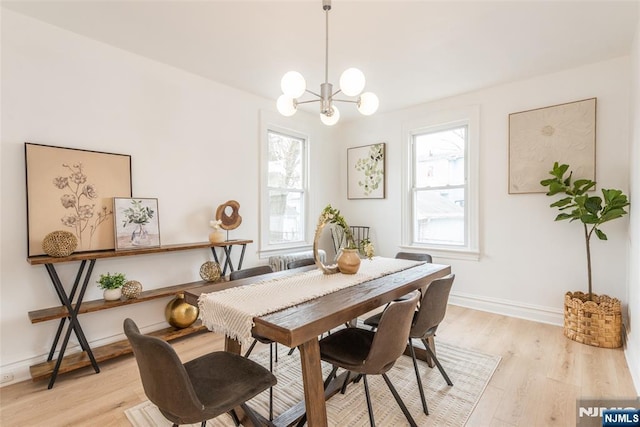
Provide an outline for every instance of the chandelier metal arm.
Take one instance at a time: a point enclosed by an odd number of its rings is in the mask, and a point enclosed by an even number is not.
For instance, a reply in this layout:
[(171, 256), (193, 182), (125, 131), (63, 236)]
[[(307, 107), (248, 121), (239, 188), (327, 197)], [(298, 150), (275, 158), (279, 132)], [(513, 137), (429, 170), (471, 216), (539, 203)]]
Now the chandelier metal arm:
[(318, 97), (318, 98), (322, 98), (323, 97), (319, 94), (312, 91), (308, 89), (307, 89), (304, 91), (312, 94)]
[(342, 102), (358, 104), (359, 102), (358, 100), (354, 100), (338, 99), (332, 99), (333, 102)]
[(322, 100), (320, 99), (312, 99), (314, 100), (300, 101), (296, 101), (296, 103), (297, 105), (309, 103), (319, 102)]

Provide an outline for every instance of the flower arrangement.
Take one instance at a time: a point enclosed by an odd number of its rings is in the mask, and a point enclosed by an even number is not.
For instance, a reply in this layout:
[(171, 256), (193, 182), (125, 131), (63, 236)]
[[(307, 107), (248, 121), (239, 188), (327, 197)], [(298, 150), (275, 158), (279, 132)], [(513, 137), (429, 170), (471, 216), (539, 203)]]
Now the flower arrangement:
[(220, 220), (211, 220), (209, 224), (211, 228), (212, 228), (216, 231), (221, 231), (221, 227), (222, 221)]
[(344, 233), (346, 242), (344, 247), (347, 249), (357, 249), (369, 259), (373, 257), (375, 253), (373, 244), (371, 242), (368, 238), (361, 240), (357, 245), (352, 233), (351, 229), (338, 209), (334, 208), (329, 204), (323, 210), (320, 216), (317, 228), (321, 227), (328, 223), (333, 224), (341, 228)]
[(116, 273), (112, 275), (109, 273), (105, 274), (101, 274), (99, 280), (97, 281), (98, 287), (105, 290), (110, 289), (116, 289), (121, 287), (126, 283), (126, 278), (124, 274), (120, 273)]

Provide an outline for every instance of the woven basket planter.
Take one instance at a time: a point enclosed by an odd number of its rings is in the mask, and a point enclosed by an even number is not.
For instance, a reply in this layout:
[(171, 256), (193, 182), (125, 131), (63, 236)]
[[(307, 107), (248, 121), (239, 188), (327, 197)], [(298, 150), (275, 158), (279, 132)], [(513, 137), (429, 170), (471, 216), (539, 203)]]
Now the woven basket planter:
[(589, 299), (588, 295), (581, 292), (567, 292), (565, 296), (564, 309), (564, 335), (570, 339), (588, 345), (607, 348), (619, 348), (622, 344), (622, 317), (620, 300), (604, 295), (599, 296), (593, 293), (593, 301)]

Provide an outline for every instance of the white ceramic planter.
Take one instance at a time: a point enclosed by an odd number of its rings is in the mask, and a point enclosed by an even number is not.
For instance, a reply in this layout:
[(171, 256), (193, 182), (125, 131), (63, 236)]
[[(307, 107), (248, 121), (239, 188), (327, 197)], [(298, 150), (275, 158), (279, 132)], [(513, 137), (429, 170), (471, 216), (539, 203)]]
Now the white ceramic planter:
[(121, 288), (117, 288), (115, 289), (105, 289), (103, 292), (103, 296), (104, 300), (111, 301), (118, 300), (121, 298), (122, 294), (122, 290)]

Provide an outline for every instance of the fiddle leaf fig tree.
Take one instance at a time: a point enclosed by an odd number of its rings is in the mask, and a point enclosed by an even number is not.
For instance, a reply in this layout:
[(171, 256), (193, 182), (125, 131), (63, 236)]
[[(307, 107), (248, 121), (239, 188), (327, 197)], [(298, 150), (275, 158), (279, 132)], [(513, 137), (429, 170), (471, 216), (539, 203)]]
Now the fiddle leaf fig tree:
[(628, 213), (624, 208), (630, 204), (627, 197), (621, 190), (611, 189), (602, 189), (602, 198), (597, 195), (590, 195), (586, 193), (597, 184), (591, 179), (578, 179), (572, 182), (572, 170), (565, 178), (565, 175), (569, 169), (569, 165), (565, 164), (560, 165), (556, 161), (551, 172), (552, 178), (547, 179), (540, 182), (542, 186), (548, 187), (547, 196), (553, 196), (559, 194), (566, 196), (549, 205), (553, 208), (558, 208), (560, 212), (556, 217), (555, 221), (566, 220), (572, 222), (577, 220), (581, 222), (583, 226), (586, 248), (589, 298), (592, 299), (592, 277), (590, 239), (594, 233), (601, 240), (607, 240), (607, 236), (599, 227), (604, 223), (621, 217)]

